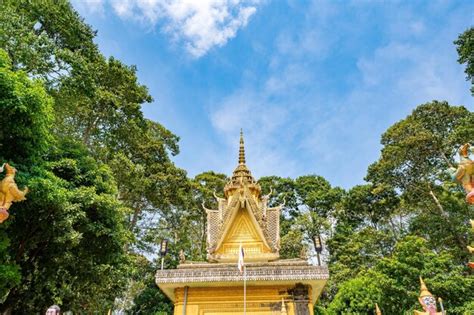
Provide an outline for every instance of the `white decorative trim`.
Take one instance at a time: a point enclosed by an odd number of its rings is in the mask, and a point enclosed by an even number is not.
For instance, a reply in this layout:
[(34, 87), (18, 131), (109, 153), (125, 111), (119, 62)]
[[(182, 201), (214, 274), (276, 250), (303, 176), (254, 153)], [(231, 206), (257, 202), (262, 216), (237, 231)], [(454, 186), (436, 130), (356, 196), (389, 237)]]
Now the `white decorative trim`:
[[(161, 284), (181, 283), (204, 282), (239, 282), (243, 281), (243, 277), (236, 268), (198, 268), (194, 269), (159, 270), (156, 274), (156, 283)], [(272, 267), (247, 268), (246, 273), (246, 277), (247, 281), (284, 281), (289, 280), (293, 281), (310, 280), (327, 280), (329, 277), (328, 269), (326, 267), (312, 266), (270, 266)]]

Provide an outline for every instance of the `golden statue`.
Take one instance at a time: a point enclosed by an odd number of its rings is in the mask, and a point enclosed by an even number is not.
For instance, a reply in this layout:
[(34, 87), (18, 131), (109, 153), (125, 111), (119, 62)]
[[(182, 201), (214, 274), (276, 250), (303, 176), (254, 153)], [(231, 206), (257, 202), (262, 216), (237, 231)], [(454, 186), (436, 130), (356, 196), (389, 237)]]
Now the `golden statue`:
[(451, 173), (452, 177), (462, 185), (466, 193), (466, 201), (470, 204), (474, 204), (474, 161), (470, 159), (469, 155), (474, 153), (474, 150), (469, 143), (466, 143), (458, 150), (460, 161), (457, 168), (450, 168), (449, 172)]
[(4, 168), (6, 169), (6, 175), (2, 181), (0, 181), (0, 223), (2, 223), (7, 219), (9, 215), (8, 210), (13, 202), (22, 201), (26, 199), (25, 196), (28, 192), (28, 188), (26, 188), (22, 191), (18, 189), (14, 179), (16, 171), (17, 170), (7, 163), (0, 168), (0, 172), (3, 172)]
[(443, 312), (437, 312), (437, 308), (436, 301), (435, 297), (429, 292), (422, 278), (420, 276), (420, 282), (421, 286), (420, 295), (418, 299), (424, 310), (424, 312), (416, 311), (415, 309), (414, 314), (417, 315), (442, 315), (445, 313)]

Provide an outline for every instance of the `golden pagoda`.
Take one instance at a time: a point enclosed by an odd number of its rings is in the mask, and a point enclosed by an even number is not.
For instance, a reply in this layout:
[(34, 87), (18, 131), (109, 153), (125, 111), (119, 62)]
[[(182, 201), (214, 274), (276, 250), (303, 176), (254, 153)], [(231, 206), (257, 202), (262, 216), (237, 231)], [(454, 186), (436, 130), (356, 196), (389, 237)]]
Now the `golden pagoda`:
[[(280, 212), (283, 206), (273, 207), (268, 206), (269, 195), (261, 195), (261, 188), (246, 165), (243, 135), (241, 131), (238, 164), (231, 178), (224, 188), (224, 198), (217, 197), (218, 209), (205, 209), (207, 214), (207, 262), (189, 262), (182, 260), (177, 269), (157, 271), (156, 282), (159, 287), (174, 303), (174, 315), (202, 315), (235, 314), (258, 315), (268, 314), (313, 315), (313, 306), (321, 292), (329, 276), (327, 267), (310, 265), (305, 259), (279, 259), (280, 239)], [(243, 248), (244, 272), (239, 271), (237, 264)]]

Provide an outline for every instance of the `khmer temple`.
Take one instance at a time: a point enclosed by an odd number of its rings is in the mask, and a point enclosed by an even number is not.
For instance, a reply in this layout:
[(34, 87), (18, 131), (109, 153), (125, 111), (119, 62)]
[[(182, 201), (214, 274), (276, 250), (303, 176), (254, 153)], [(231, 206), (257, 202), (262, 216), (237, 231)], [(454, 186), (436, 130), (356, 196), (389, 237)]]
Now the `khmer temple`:
[[(232, 314), (246, 314), (250, 315), (275, 314), (306, 315), (313, 314), (313, 306), (321, 292), (329, 276), (327, 266), (315, 266), (302, 259), (279, 259), (280, 241), (280, 213), (283, 206), (268, 207), (269, 195), (262, 195), (261, 188), (252, 175), (246, 164), (243, 137), (241, 133), (238, 164), (223, 192), (223, 198), (216, 196), (218, 209), (205, 209), (207, 214), (207, 262), (193, 262), (181, 261), (177, 268), (170, 270), (159, 270), (156, 275), (156, 282), (159, 287), (174, 303), (174, 314), (203, 315)], [(238, 271), (237, 264), (241, 247), (244, 253), (245, 272)], [(244, 276), (245, 278), (245, 298), (244, 295)]]

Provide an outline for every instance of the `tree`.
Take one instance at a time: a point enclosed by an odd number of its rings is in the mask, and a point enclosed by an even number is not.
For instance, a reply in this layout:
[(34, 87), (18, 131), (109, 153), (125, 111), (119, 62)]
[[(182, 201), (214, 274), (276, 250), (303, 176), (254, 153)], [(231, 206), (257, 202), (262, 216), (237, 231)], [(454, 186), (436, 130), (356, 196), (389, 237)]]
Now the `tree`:
[(293, 179), (289, 178), (284, 178), (276, 176), (261, 177), (258, 181), (262, 188), (262, 194), (268, 194), (271, 190), (272, 192), (269, 199), (269, 206), (273, 207), (285, 204), (280, 215), (280, 258), (295, 258), (300, 256), (302, 251), (305, 251), (307, 247), (304, 243), (304, 235), (300, 229), (294, 229), (295, 219), (299, 214), (299, 202), (296, 195), (295, 188), (295, 183)]
[[(126, 208), (116, 200), (117, 189), (112, 174), (107, 166), (91, 158), (81, 144), (69, 139), (55, 139), (51, 132), (53, 121), (53, 104), (40, 81), (31, 81), (23, 71), (13, 71), (5, 52), (0, 51), (0, 103), (2, 107), (0, 145), (0, 160), (9, 162), (18, 169), (17, 182), (30, 188), (27, 200), (12, 207), (8, 224), (2, 227), (1, 235), (8, 235), (9, 239), (8, 253), (4, 259), (12, 258), (13, 267), (6, 268), (7, 285), (18, 284), (9, 291), (1, 306), (2, 311), (34, 313), (47, 307), (50, 303), (55, 302), (73, 310), (84, 310), (105, 309), (104, 301), (112, 301), (121, 284), (126, 269), (127, 257), (123, 249), (129, 237), (124, 227)], [(2, 238), (2, 245), (8, 245), (8, 240)], [(21, 278), (15, 276), (19, 269)]]
[(191, 197), (192, 203), (189, 203), (192, 210), (192, 216), (197, 224), (194, 228), (195, 234), (199, 236), (199, 243), (193, 242), (193, 246), (185, 253), (192, 259), (205, 260), (207, 252), (206, 248), (207, 226), (207, 215), (202, 205), (216, 210), (218, 207), (215, 196), (222, 196), (224, 187), (228, 180), (227, 175), (222, 174), (209, 171), (196, 175), (191, 181)]
[[(458, 57), (459, 55), (458, 62), (461, 64), (466, 64), (466, 68), (465, 71), (466, 75), (466, 79), (474, 83), (474, 32), (474, 27), (471, 27), (463, 33), (459, 35), (458, 39), (454, 42), (457, 46)], [(474, 96), (474, 84), (473, 84), (471, 88), (471, 92)]]
[(329, 306), (328, 310), (330, 314), (369, 314), (373, 313), (375, 302), (379, 305), (384, 314), (400, 314), (401, 310), (413, 312), (413, 309), (420, 309), (417, 299), (420, 287), (418, 277), (422, 276), (431, 292), (436, 296), (444, 298), (446, 309), (453, 313), (460, 314), (468, 314), (469, 302), (474, 298), (474, 282), (471, 276), (465, 277), (465, 267), (457, 265), (452, 256), (443, 251), (438, 253), (432, 251), (429, 247), (427, 241), (419, 237), (409, 236), (400, 241), (397, 245), (392, 255), (379, 260), (372, 270), (360, 273), (355, 277), (342, 284), (339, 291)]
[(329, 219), (333, 214), (336, 203), (342, 198), (343, 190), (339, 188), (333, 188), (327, 180), (320, 176), (312, 175), (298, 177), (295, 181), (295, 189), (297, 198), (300, 202), (299, 210), (300, 214), (297, 220), (297, 224), (303, 232), (307, 242), (312, 243), (313, 247), (316, 247), (316, 238), (321, 235), (325, 234), (329, 231), (330, 223)]
[[(2, 112), (0, 119), (0, 161), (15, 164), (19, 162), (36, 162), (46, 150), (49, 137), (47, 130), (48, 123), (52, 121), (52, 103), (39, 82), (34, 82), (28, 79), (25, 73), (12, 71), (10, 61), (6, 52), (0, 49), (0, 105)], [(20, 283), (20, 268), (10, 252), (12, 234), (10, 229), (11, 219), (0, 225), (0, 303), (4, 302), (11, 290)], [(18, 183), (23, 182), (22, 178), (18, 175)], [(16, 211), (16, 205), (11, 208), (11, 211)], [(25, 128), (26, 124), (30, 128)]]
[(116, 189), (111, 172), (106, 166), (96, 162), (79, 146), (68, 143), (63, 146), (46, 163), (34, 167), (24, 181), (30, 189), (27, 201), (17, 205), (8, 231), (12, 238), (10, 250), (21, 270), (22, 278), (20, 286), (14, 288), (3, 305), (4, 309), (33, 313), (55, 302), (70, 310), (106, 310), (120, 290), (127, 273), (127, 256), (124, 249), (129, 237), (125, 227), (125, 214), (127, 210), (115, 199)]
[(52, 139), (49, 129), (53, 120), (53, 105), (52, 100), (45, 91), (40, 81), (31, 81), (24, 72), (14, 72), (10, 61), (5, 51), (0, 50), (0, 103), (2, 110), (2, 114), (0, 117), (0, 154), (4, 161), (14, 161), (18, 163), (33, 163), (38, 160), (45, 154)]
[(0, 12), (0, 45), (8, 54), (15, 70), (20, 69), (32, 76), (40, 77), (46, 80), (46, 84), (51, 87), (57, 85), (60, 79), (70, 74), (71, 69), (83, 65), (85, 61), (98, 55), (98, 49), (92, 41), (96, 33), (82, 19), (67, 0), (52, 1), (4, 0)]
[[(468, 254), (465, 248), (467, 242), (468, 228), (467, 221), (472, 215), (464, 200), (463, 192), (447, 175), (444, 170), (454, 163), (453, 157), (459, 144), (472, 141), (473, 129), (473, 114), (464, 108), (451, 106), (444, 102), (434, 102), (417, 106), (412, 114), (390, 127), (382, 136), (383, 145), (381, 158), (369, 167), (367, 178), (369, 184), (354, 187), (345, 194), (333, 213), (335, 222), (328, 244), (330, 254), (329, 267), (331, 276), (322, 304), (331, 303), (330, 309), (347, 312), (362, 313), (370, 312), (380, 293), (380, 287), (374, 286), (371, 278), (378, 279), (381, 284), (387, 282), (389, 286), (383, 289), (386, 295), (393, 287), (393, 282), (404, 278), (401, 274), (393, 279), (377, 269), (384, 257), (393, 257), (393, 253), (402, 240), (416, 235), (424, 238), (423, 246), (432, 251), (449, 255), (453, 267), (463, 270)], [(418, 249), (414, 246), (410, 246), (404, 255), (416, 257)], [(403, 295), (401, 286), (392, 295)], [(384, 311), (397, 313), (394, 306)], [(411, 306), (405, 304), (401, 309), (409, 310)], [(457, 307), (461, 307), (461, 302), (457, 302)], [(456, 277), (461, 278), (462, 271)], [(402, 268), (399, 263), (396, 268)]]
[[(472, 123), (474, 114), (463, 107), (450, 106), (447, 102), (433, 102), (418, 106), (409, 116), (390, 127), (382, 136), (382, 142), (383, 146), (381, 158), (369, 167), (367, 179), (375, 185), (383, 185), (398, 190), (405, 210), (409, 212), (411, 219), (404, 221), (411, 225), (412, 231), (433, 241), (432, 245), (439, 249), (446, 247), (451, 248), (456, 258), (461, 262), (466, 260), (465, 248), (466, 244), (467, 227), (464, 223), (467, 219), (468, 207), (463, 203), (454, 201), (451, 196), (459, 196), (460, 188), (455, 185), (449, 184), (451, 178), (443, 171), (453, 164), (453, 157), (461, 144), (473, 141), (474, 127)], [(426, 228), (427, 219), (435, 224), (430, 228)], [(422, 221), (426, 227), (420, 229)], [(441, 229), (434, 227), (442, 223)], [(441, 241), (436, 244), (436, 239)], [(441, 237), (440, 232), (445, 233)]]
[(173, 303), (160, 291), (155, 282), (155, 274), (160, 265), (157, 261), (151, 262), (145, 257), (140, 255), (135, 255), (131, 258), (134, 259), (133, 267), (129, 275), (128, 288), (127, 293), (130, 293), (117, 300), (113, 309), (132, 314), (150, 314), (159, 315), (172, 314), (173, 307)]
[[(159, 123), (144, 119), (141, 105), (153, 101), (146, 87), (138, 82), (135, 67), (126, 65), (113, 57), (105, 58), (94, 43), (95, 32), (78, 14), (67, 0), (34, 2), (26, 1), (4, 1), (0, 13), (0, 46), (6, 50), (12, 61), (14, 70), (21, 69), (31, 77), (43, 78), (48, 93), (54, 101), (54, 125), (49, 125), (47, 136), (51, 138), (48, 144), (69, 144), (59, 147), (54, 157), (47, 157), (47, 170), (54, 174), (37, 174), (41, 177), (46, 176), (54, 182), (52, 194), (64, 186), (54, 177), (62, 177), (53, 172), (51, 161), (57, 163), (62, 171), (75, 173), (88, 172), (87, 167), (77, 169), (79, 157), (69, 151), (67, 146), (96, 161), (95, 167), (89, 160), (89, 167), (107, 169), (107, 179), (100, 179), (111, 186), (119, 186), (117, 191), (107, 191), (115, 204), (109, 204), (111, 210), (121, 208), (119, 217), (127, 221), (120, 222), (134, 235), (131, 240), (129, 233), (121, 228), (119, 234), (127, 235), (127, 241), (122, 243), (128, 252), (153, 253), (160, 238), (169, 235), (184, 248), (193, 243), (191, 237), (178, 228), (184, 224), (190, 228), (202, 229), (203, 223), (196, 224), (196, 209), (190, 193), (191, 187), (185, 172), (172, 163), (170, 156), (179, 153), (178, 138)], [(56, 200), (64, 202), (58, 208), (72, 206), (82, 208), (77, 203), (93, 200), (103, 195), (92, 188), (100, 183), (93, 182), (86, 185), (78, 182), (70, 183), (71, 178), (66, 178), (67, 186), (87, 198), (73, 203), (69, 194)], [(102, 294), (94, 294), (87, 308), (94, 304), (104, 307), (113, 300), (109, 294), (122, 295), (113, 284), (95, 289)], [(66, 299), (72, 294), (61, 291), (50, 296)], [(192, 255), (202, 254), (203, 248), (202, 243), (192, 249)], [(128, 272), (123, 272), (122, 279), (111, 277), (119, 285)], [(22, 293), (10, 296), (10, 305), (15, 297), (20, 299)], [(123, 250), (117, 250), (117, 256), (124, 255)], [(90, 278), (87, 274), (83, 279), (85, 284)], [(120, 270), (118, 262), (113, 270)], [(193, 217), (185, 217), (191, 212)], [(158, 230), (166, 233), (154, 233)]]

